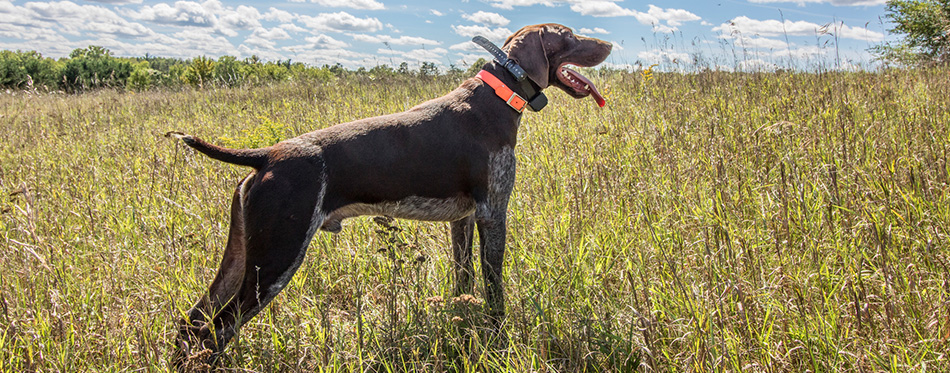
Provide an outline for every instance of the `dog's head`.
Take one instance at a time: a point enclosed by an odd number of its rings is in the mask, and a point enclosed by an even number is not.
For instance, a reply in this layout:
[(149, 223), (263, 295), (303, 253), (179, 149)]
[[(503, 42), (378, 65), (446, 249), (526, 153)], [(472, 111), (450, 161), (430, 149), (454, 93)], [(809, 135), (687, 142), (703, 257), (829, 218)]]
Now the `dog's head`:
[(601, 63), (606, 59), (612, 48), (612, 44), (598, 39), (575, 35), (571, 29), (562, 25), (550, 23), (523, 27), (507, 39), (502, 49), (523, 68), (529, 77), (543, 89), (549, 86), (556, 86), (576, 98), (582, 98), (592, 94), (600, 106), (604, 106), (604, 100), (591, 81), (577, 72), (566, 67), (568, 65), (591, 67)]

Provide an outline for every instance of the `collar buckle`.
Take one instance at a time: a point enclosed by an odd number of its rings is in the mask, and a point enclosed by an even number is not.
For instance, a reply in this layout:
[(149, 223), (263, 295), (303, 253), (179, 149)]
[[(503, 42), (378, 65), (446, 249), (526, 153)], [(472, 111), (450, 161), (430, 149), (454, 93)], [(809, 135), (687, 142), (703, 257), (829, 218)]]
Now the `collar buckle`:
[(521, 96), (514, 92), (512, 92), (511, 96), (507, 99), (506, 103), (511, 107), (520, 113), (523, 113), (525, 106), (526, 102)]

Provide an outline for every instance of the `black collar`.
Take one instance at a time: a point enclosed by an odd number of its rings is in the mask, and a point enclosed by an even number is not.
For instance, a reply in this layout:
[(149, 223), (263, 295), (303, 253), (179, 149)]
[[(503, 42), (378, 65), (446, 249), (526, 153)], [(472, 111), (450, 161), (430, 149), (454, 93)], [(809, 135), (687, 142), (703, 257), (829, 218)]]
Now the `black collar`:
[(518, 84), (514, 85), (520, 89), (519, 94), (526, 99), (530, 108), (534, 111), (539, 111), (545, 107), (547, 103), (547, 97), (541, 92), (542, 88), (527, 75), (523, 69), (513, 60), (509, 58), (502, 50), (485, 38), (481, 36), (476, 36), (471, 40), (485, 49), (493, 55), (494, 59), (493, 63), (501, 67), (511, 75)]

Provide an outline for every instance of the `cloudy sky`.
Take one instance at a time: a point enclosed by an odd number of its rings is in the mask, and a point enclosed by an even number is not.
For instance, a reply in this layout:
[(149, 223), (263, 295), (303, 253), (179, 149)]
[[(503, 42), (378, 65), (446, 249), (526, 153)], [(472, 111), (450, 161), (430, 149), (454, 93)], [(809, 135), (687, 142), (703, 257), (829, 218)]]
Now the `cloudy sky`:
[(778, 64), (809, 65), (817, 61), (867, 67), (871, 58), (865, 49), (893, 36), (886, 35), (887, 24), (882, 22), (885, 0), (712, 0), (708, 1), (556, 0), (465, 0), (461, 1), (329, 0), (154, 1), (148, 0), (0, 1), (0, 49), (36, 50), (48, 57), (63, 57), (73, 49), (93, 45), (105, 46), (118, 56), (155, 56), (189, 58), (202, 55), (248, 57), (254, 54), (265, 60), (290, 59), (314, 65), (341, 63), (350, 68), (407, 62), (414, 67), (427, 60), (444, 68), (452, 64), (462, 67), (487, 54), (469, 41), (475, 35), (483, 35), (500, 44), (504, 38), (524, 25), (549, 22), (563, 23), (579, 33), (613, 42), (616, 48), (607, 62), (614, 65), (660, 64), (668, 69), (700, 57), (708, 65), (733, 66)]

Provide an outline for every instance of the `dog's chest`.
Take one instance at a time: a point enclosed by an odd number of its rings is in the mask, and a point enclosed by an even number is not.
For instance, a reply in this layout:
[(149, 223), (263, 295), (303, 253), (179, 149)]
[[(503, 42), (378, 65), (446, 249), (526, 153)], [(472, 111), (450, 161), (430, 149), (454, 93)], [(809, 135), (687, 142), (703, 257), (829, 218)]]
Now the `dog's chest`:
[(462, 196), (446, 198), (431, 198), (411, 196), (400, 200), (373, 204), (355, 203), (343, 206), (330, 212), (321, 227), (322, 230), (336, 232), (341, 229), (340, 221), (346, 218), (369, 215), (383, 215), (395, 218), (428, 221), (455, 221), (472, 214), (477, 206), (472, 198)]

